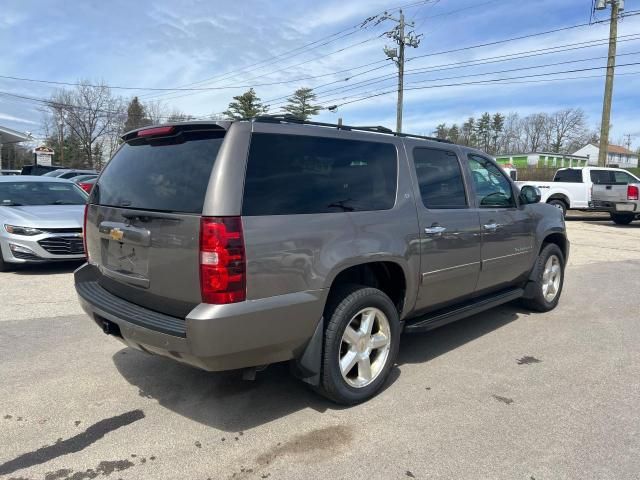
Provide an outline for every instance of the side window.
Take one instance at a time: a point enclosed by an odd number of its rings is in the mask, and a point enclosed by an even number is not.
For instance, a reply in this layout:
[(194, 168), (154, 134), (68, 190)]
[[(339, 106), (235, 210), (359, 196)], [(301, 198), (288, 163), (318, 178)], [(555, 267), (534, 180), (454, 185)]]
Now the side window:
[(256, 133), (252, 135), (245, 182), (243, 205), (243, 216), (306, 214), (382, 210), (390, 209), (395, 205), (397, 178), (397, 154), (395, 146), (387, 143), (370, 142), (307, 136)]
[(567, 169), (565, 170), (558, 170), (554, 178), (554, 182), (582, 183), (582, 171), (575, 169)]
[(617, 184), (622, 184), (637, 183), (636, 179), (626, 172), (620, 171), (614, 171), (613, 174), (614, 178), (614, 182)]
[(612, 183), (612, 179), (609, 171), (605, 170), (590, 170), (590, 178), (593, 184), (608, 184)]
[(497, 166), (487, 159), (477, 155), (469, 154), (468, 156), (472, 177), (474, 183), (478, 205), (482, 208), (494, 207), (511, 207), (515, 206), (515, 201), (510, 182), (507, 179)]
[(427, 148), (414, 148), (413, 153), (417, 177), (423, 203), (426, 208), (433, 209), (442, 209), (463, 208), (467, 207), (467, 202), (461, 169), (457, 157), (454, 152), (444, 150)]

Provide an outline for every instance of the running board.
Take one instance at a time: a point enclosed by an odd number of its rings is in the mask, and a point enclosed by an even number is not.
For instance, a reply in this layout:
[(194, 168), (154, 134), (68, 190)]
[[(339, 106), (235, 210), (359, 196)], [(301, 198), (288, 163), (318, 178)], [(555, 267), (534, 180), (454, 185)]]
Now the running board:
[(465, 304), (461, 307), (456, 307), (452, 309), (442, 310), (414, 319), (414, 323), (406, 324), (404, 332), (424, 332), (473, 315), (517, 299), (523, 296), (524, 290), (519, 288), (501, 292), (496, 295), (481, 298)]

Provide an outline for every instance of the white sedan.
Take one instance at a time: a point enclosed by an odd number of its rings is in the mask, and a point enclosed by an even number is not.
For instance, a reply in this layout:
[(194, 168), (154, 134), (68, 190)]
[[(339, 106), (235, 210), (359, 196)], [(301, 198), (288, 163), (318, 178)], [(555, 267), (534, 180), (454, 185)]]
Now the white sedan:
[(1, 176), (0, 181), (0, 271), (8, 269), (12, 264), (33, 263), (67, 260), (80, 260), (85, 257), (82, 234), (84, 209), (87, 197), (84, 191), (71, 181), (49, 177), (33, 176)]

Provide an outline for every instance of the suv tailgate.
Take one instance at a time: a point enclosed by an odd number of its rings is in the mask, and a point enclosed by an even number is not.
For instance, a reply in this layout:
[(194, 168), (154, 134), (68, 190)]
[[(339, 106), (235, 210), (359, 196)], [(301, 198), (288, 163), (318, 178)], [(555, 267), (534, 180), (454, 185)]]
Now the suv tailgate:
[(125, 136), (126, 142), (109, 163), (93, 189), (88, 206), (86, 232), (89, 261), (99, 269), (101, 286), (116, 296), (155, 311), (183, 318), (193, 307), (201, 302), (199, 272), (199, 241), (200, 219), (211, 172), (225, 133), (223, 128), (214, 124), (186, 124), (163, 130), (160, 135), (138, 136), (137, 132)]

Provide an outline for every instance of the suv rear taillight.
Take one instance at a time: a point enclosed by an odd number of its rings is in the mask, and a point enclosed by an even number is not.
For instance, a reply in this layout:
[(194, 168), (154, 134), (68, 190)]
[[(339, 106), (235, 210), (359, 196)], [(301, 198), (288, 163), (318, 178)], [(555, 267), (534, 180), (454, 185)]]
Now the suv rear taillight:
[(87, 216), (89, 204), (87, 203), (86, 202), (84, 211), (83, 228), (82, 232), (83, 238), (83, 245), (85, 256), (88, 259), (87, 240), (86, 228), (87, 226)]
[(203, 217), (201, 221), (200, 238), (200, 278), (202, 302), (213, 304), (225, 304), (238, 302), (246, 300), (246, 277), (244, 244), (241, 221), (240, 217)]
[(627, 188), (627, 199), (630, 200), (639, 200), (639, 187), (636, 185), (628, 185)]

